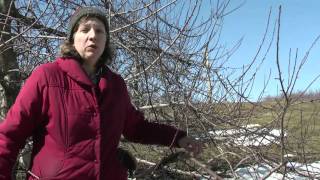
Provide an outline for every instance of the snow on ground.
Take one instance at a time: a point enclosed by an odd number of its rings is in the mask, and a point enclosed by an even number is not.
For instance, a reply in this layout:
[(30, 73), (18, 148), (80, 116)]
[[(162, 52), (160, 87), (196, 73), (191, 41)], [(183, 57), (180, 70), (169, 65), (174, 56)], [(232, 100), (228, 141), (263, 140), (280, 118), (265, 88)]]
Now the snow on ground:
[[(258, 124), (250, 124), (238, 129), (214, 130), (208, 132), (214, 139), (227, 140), (230, 143), (243, 146), (264, 146), (269, 145), (273, 143), (279, 143), (279, 138), (281, 135), (281, 131), (277, 129), (269, 129), (263, 128)], [(274, 172), (269, 176), (268, 176), (267, 180), (279, 180), (283, 179), (290, 180), (295, 180), (320, 179), (320, 161), (309, 164), (304, 164), (295, 162), (291, 162), (287, 163), (288, 172), (284, 178), (282, 173)], [(236, 169), (234, 173), (238, 176), (234, 178), (229, 178), (229, 180), (256, 180), (261, 179), (270, 174), (273, 168), (266, 164), (260, 164), (258, 165), (250, 166)], [(291, 156), (289, 153), (287, 157)], [(283, 134), (286, 136), (286, 133)]]
[[(237, 129), (216, 130), (212, 130), (207, 133), (215, 139), (225, 140), (229, 140), (229, 143), (245, 146), (259, 146), (263, 145), (264, 146), (269, 145), (273, 143), (279, 143), (279, 141), (278, 140), (281, 134), (281, 131), (277, 129), (271, 129), (263, 128), (258, 124), (249, 124), (245, 126)], [(284, 136), (286, 136), (286, 133), (284, 133)], [(202, 138), (197, 138), (200, 139)]]
[[(302, 164), (294, 162), (288, 163), (287, 165), (288, 169), (293, 167), (300, 173), (294, 172), (288, 172), (284, 178), (284, 179), (289, 180), (301, 180), (316, 179), (320, 179), (320, 161), (318, 161), (311, 164)], [(230, 178), (227, 180), (256, 180), (261, 179), (268, 175), (271, 171), (272, 169), (273, 168), (268, 165), (264, 164), (260, 164), (260, 165), (251, 166), (249, 167), (239, 168), (235, 170), (235, 174), (239, 177), (237, 178)], [(274, 172), (266, 179), (269, 180), (279, 180), (283, 179), (283, 174), (275, 172)], [(303, 176), (302, 174), (308, 175), (310, 177)]]

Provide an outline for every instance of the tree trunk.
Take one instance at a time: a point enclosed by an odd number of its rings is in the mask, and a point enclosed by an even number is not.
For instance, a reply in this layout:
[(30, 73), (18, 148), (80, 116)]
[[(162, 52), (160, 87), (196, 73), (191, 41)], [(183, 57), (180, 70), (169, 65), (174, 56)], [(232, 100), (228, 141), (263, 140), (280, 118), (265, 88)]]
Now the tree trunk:
[(0, 102), (2, 102), (0, 105), (1, 107), (0, 116), (3, 117), (7, 111), (14, 102), (17, 95), (19, 91), (20, 87), (19, 69), (17, 61), (17, 55), (14, 50), (12, 41), (7, 41), (12, 38), (11, 31), (11, 18), (14, 14), (16, 10), (14, 4), (12, 0), (0, 0), (0, 11), (2, 15), (0, 15), (0, 74), (0, 85), (2, 88), (3, 93), (0, 93)]

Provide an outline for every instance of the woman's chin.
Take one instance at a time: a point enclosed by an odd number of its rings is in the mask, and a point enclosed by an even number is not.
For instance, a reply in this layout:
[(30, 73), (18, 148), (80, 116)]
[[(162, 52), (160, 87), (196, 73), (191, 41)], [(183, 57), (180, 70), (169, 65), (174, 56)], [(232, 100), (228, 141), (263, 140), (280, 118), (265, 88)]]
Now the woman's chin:
[(97, 54), (93, 53), (88, 54), (90, 53), (87, 54), (83, 57), (81, 57), (85, 60), (84, 61), (90, 62), (91, 65), (94, 61), (95, 64), (98, 60), (100, 56), (97, 56)]

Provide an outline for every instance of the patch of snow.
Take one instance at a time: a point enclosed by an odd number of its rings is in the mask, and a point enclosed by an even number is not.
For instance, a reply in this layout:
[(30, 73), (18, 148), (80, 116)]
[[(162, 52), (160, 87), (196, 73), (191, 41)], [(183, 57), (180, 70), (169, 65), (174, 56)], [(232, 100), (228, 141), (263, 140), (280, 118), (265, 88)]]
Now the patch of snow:
[[(310, 176), (311, 177), (306, 177), (293, 172), (288, 172), (285, 176), (285, 178), (283, 174), (277, 172), (273, 172), (267, 179), (268, 180), (279, 180), (283, 179), (288, 180), (293, 180), (291, 179), (297, 180), (318, 179), (320, 178), (320, 161), (318, 161), (311, 164), (303, 164), (295, 162), (288, 163), (288, 167), (293, 165), (296, 170), (301, 172), (307, 175), (309, 172)], [(232, 180), (256, 180), (260, 179), (264, 177), (270, 173), (272, 169), (273, 168), (266, 164), (259, 164), (261, 165), (257, 165), (241, 168), (239, 168), (235, 170), (235, 174), (239, 177), (233, 178), (227, 178), (225, 179)], [(306, 168), (308, 169), (308, 173), (306, 172)]]
[[(273, 143), (279, 143), (279, 138), (281, 135), (281, 130), (277, 129), (271, 129), (263, 128), (258, 124), (249, 124), (238, 129), (216, 130), (212, 130), (208, 131), (208, 134), (216, 139), (227, 140), (226, 144), (227, 143), (232, 143), (237, 145), (246, 146), (262, 146), (269, 145)], [(286, 164), (288, 171), (285, 175), (277, 172), (273, 172), (266, 180), (283, 180), (281, 179), (290, 180), (299, 180), (316, 179), (320, 179), (320, 160), (310, 164), (304, 164), (296, 162), (290, 162)], [(261, 179), (266, 176), (271, 172), (273, 168), (266, 164), (260, 164), (258, 165), (250, 166), (236, 169), (235, 173), (237, 177), (233, 178), (226, 178), (232, 180), (256, 180)], [(291, 154), (287, 154), (283, 157), (294, 157), (295, 155)], [(284, 132), (284, 136), (288, 136), (286, 132)], [(310, 176), (308, 177), (302, 175), (302, 174)]]
[(242, 127), (251, 129), (254, 128), (258, 128), (262, 126), (259, 124), (249, 124), (245, 126)]
[[(208, 134), (212, 136), (216, 139), (223, 140), (229, 139), (229, 143), (233, 143), (237, 145), (246, 146), (254, 146), (269, 145), (273, 143), (279, 143), (278, 139), (281, 135), (281, 130), (275, 129), (269, 130), (271, 129), (263, 128), (259, 129), (261, 126), (258, 124), (248, 124), (248, 125), (241, 127), (243, 128), (236, 129), (216, 130), (212, 130), (208, 131)], [(284, 137), (288, 134), (284, 133)], [(196, 138), (201, 140), (201, 137)]]

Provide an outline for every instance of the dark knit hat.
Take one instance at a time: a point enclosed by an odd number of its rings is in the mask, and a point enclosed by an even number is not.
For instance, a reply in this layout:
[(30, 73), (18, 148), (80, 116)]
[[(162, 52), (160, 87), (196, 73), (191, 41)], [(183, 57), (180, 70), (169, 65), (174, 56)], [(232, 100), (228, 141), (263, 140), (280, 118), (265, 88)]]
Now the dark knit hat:
[(107, 34), (107, 41), (109, 41), (109, 30), (108, 21), (105, 13), (100, 9), (93, 7), (81, 7), (77, 9), (71, 17), (68, 27), (68, 30), (67, 39), (70, 43), (72, 40), (73, 32), (76, 25), (82, 17), (95, 17), (102, 21), (104, 23), (106, 32)]

